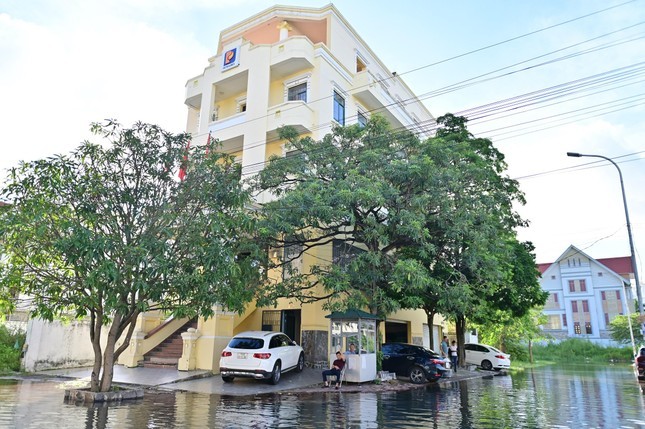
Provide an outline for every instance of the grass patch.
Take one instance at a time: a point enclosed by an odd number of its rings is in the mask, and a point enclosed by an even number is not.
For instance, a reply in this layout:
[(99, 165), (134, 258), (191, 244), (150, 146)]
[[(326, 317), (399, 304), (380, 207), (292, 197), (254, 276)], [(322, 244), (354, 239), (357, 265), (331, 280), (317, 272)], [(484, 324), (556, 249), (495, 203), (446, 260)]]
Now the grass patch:
[(536, 360), (532, 363), (527, 361), (517, 360), (512, 360), (510, 371), (523, 371), (529, 369), (547, 366), (556, 364), (556, 362), (551, 360), (552, 361), (546, 360)]
[[(629, 347), (607, 347), (601, 346), (586, 340), (578, 339), (570, 339), (559, 343), (553, 342), (543, 345), (533, 345), (533, 354), (535, 362), (545, 362), (558, 363), (567, 362), (572, 363), (579, 362), (604, 364), (607, 363), (631, 363), (633, 360), (632, 349)], [(527, 359), (518, 358), (512, 361), (512, 365), (525, 363), (530, 365)]]

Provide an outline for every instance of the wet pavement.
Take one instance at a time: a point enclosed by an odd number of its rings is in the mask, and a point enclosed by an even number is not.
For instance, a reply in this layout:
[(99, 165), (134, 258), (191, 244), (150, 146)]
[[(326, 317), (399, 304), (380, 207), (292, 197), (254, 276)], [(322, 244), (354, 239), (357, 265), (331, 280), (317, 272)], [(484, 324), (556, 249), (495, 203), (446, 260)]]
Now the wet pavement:
[[(67, 403), (62, 400), (64, 385), (80, 383), (70, 375), (85, 377), (90, 374), (88, 369), (79, 369), (0, 377), (0, 428), (65, 429), (110, 428), (129, 429), (152, 428), (267, 428), (282, 427), (315, 428), (378, 428), (399, 429), (432, 427), (438, 429), (511, 428), (645, 428), (645, 400), (633, 373), (633, 367), (626, 365), (567, 365), (560, 364), (512, 372), (506, 377), (480, 371), (471, 372), (459, 370), (457, 376), (434, 383), (414, 385), (406, 379), (383, 383), (346, 384), (338, 391), (321, 387), (319, 370), (308, 369), (302, 373), (286, 373), (277, 387), (251, 380), (240, 380), (224, 385), (217, 375), (204, 378), (187, 378), (208, 375), (208, 371), (179, 372), (175, 370), (117, 367), (118, 380), (145, 382), (148, 387), (142, 399), (104, 404)], [(207, 392), (169, 390), (168, 386), (182, 386), (192, 389), (203, 389)], [(278, 391), (268, 394), (259, 394), (270, 390)]]
[[(221, 377), (207, 370), (183, 371), (165, 368), (147, 368), (141, 367), (129, 368), (118, 365), (115, 368), (113, 382), (117, 384), (128, 385), (135, 385), (154, 389), (237, 396), (260, 395), (288, 391), (304, 392), (322, 389), (322, 381), (321, 370), (306, 368), (300, 373), (292, 371), (283, 374), (279, 384), (273, 386), (267, 382), (244, 378), (237, 378), (231, 383), (224, 383)], [(414, 385), (405, 378), (379, 384), (371, 383), (343, 383), (340, 390), (344, 392), (357, 392), (395, 390), (401, 390), (425, 385)], [(60, 377), (89, 382), (91, 368), (73, 368), (42, 371), (35, 373), (40, 376)], [(449, 378), (442, 378), (438, 383), (453, 382), (473, 378), (478, 378), (494, 375), (478, 371), (461, 369)]]

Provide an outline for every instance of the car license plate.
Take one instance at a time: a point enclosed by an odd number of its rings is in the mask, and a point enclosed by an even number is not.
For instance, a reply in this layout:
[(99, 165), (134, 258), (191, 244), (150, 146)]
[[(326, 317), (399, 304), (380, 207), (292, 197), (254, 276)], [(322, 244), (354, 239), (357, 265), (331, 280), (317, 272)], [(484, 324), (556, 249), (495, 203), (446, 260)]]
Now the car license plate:
[(247, 359), (248, 354), (246, 353), (237, 353), (237, 358), (240, 359)]

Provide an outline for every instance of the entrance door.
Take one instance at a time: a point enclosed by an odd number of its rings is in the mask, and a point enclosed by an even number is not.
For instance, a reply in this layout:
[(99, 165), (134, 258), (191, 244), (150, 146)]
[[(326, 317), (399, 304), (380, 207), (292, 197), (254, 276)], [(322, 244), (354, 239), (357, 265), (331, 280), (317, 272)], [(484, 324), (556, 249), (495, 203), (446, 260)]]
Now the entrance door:
[(408, 327), (407, 323), (403, 322), (385, 322), (385, 342), (388, 343), (397, 342), (404, 343), (408, 343)]
[(299, 344), (301, 344), (300, 332), (301, 318), (301, 310), (282, 310), (282, 331)]
[(301, 343), (301, 310), (264, 310), (262, 314), (262, 331), (279, 331), (284, 333), (299, 344)]

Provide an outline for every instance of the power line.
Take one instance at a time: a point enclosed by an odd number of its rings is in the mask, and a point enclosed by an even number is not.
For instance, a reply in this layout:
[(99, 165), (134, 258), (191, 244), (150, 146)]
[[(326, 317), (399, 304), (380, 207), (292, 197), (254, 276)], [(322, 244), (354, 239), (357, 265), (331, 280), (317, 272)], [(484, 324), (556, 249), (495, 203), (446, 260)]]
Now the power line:
[[(577, 123), (582, 119), (578, 118), (566, 122), (558, 123), (554, 125), (547, 127), (543, 127), (530, 131), (517, 130), (514, 132), (520, 131), (524, 131), (519, 134), (512, 135), (507, 137), (499, 138), (496, 136), (489, 136), (488, 138), (494, 139), (498, 143), (502, 141), (538, 132), (544, 131), (550, 129), (555, 128), (573, 123)], [(594, 115), (589, 115), (582, 118), (584, 120), (593, 118), (598, 117), (604, 116), (609, 113), (613, 113), (635, 107), (645, 103), (639, 103), (635, 105), (631, 105), (620, 108), (602, 112)]]
[[(436, 95), (439, 95), (458, 90), (464, 87), (455, 87), (456, 83), (432, 92), (421, 95), (412, 99), (404, 100), (404, 103), (409, 102), (414, 102), (416, 103)], [(424, 134), (431, 133), (436, 128), (425, 128), (426, 125), (435, 125), (434, 119), (429, 122), (425, 121), (414, 125), (417, 127), (424, 130)], [(277, 138), (270, 140), (263, 140), (246, 145), (246, 149), (248, 149), (263, 145), (270, 142), (280, 140)], [(367, 111), (370, 113), (374, 114), (393, 106), (399, 103), (396, 102), (374, 109)], [(334, 122), (325, 122), (310, 130), (311, 132), (331, 127)], [(516, 71), (507, 74), (493, 77), (478, 81), (471, 82), (468, 86), (469, 86), (486, 81), (503, 77), (518, 72)], [(347, 118), (350, 120), (354, 119), (358, 115), (354, 115)], [(626, 69), (635, 66), (630, 66), (625, 68), (615, 69), (618, 70)], [(473, 78), (461, 82), (466, 82), (477, 78)], [(467, 116), (464, 113), (460, 112), (459, 115)], [(534, 65), (532, 68), (534, 68), (541, 65)], [(508, 67), (496, 70), (497, 71), (507, 68)], [(313, 100), (315, 102), (323, 99)], [(285, 109), (289, 110), (297, 107)], [(613, 34), (614, 32), (607, 34)], [(640, 64), (645, 64), (645, 63), (638, 63)], [(549, 63), (543, 63), (542, 65)], [(487, 75), (485, 74), (480, 76)], [(629, 28), (634, 26), (630, 26)]]
[[(469, 123), (476, 124), (478, 120), (498, 114), (494, 110), (513, 111), (516, 115), (530, 110), (519, 111), (519, 107), (523, 108), (582, 92), (590, 88), (601, 87), (611, 83), (622, 82), (645, 74), (645, 62), (628, 66), (619, 68), (550, 87), (487, 104), (455, 113), (458, 116), (470, 116)], [(267, 161), (245, 165), (244, 176), (252, 175), (261, 170)], [(487, 112), (488, 115), (473, 118), (471, 117), (479, 112)], [(559, 116), (557, 114), (534, 120), (538, 121)], [(496, 135), (491, 137), (498, 142), (515, 136), (499, 139)], [(525, 123), (520, 123), (501, 128), (506, 129), (519, 126)], [(405, 126), (391, 131), (408, 131)], [(574, 113), (582, 109), (576, 109), (559, 115)], [(436, 122), (432, 122), (432, 131), (436, 130)], [(545, 127), (531, 132), (548, 129), (554, 127)], [(608, 91), (617, 87), (612, 87), (598, 92)]]
[[(515, 177), (513, 180), (519, 181), (520, 180), (558, 173), (568, 172), (572, 172), (594, 168), (604, 167), (607, 165), (602, 161), (592, 161), (574, 166), (560, 168), (531, 174), (523, 176)], [(625, 157), (638, 155), (645, 153), (645, 151), (641, 151), (632, 153), (618, 156), (611, 159), (614, 160)], [(632, 159), (620, 161), (616, 161), (617, 164), (622, 164), (627, 162), (640, 161), (644, 160), (645, 158), (635, 158), (637, 159)]]
[[(516, 40), (560, 26), (623, 6), (637, 0), (632, 0), (607, 8), (603, 9), (569, 20), (527, 33), (471, 51), (456, 56), (434, 63), (429, 64), (409, 71), (400, 73), (399, 75), (407, 74), (458, 58), (477, 52), (507, 43)], [(582, 42), (578, 44), (572, 45), (564, 49), (584, 43), (637, 26), (643, 23), (638, 23)], [(328, 128), (334, 123), (332, 122), (318, 125), (313, 131)], [(244, 148), (248, 149), (268, 143), (267, 141), (251, 143)], [(329, 100), (334, 95), (330, 95), (311, 101), (313, 103), (325, 100)], [(396, 102), (389, 105), (369, 111), (372, 113), (388, 108), (397, 103)], [(269, 114), (260, 117), (248, 119), (246, 123), (267, 118)], [(420, 102), (423, 96), (402, 101), (405, 102)], [(375, 81), (381, 83), (394, 78), (394, 76)], [(436, 91), (445, 91), (448, 87)], [(429, 93), (427, 97), (434, 95), (434, 93)], [(421, 129), (423, 129), (417, 123), (416, 125)], [(285, 109), (289, 110), (295, 107)], [(545, 55), (553, 54), (551, 53)]]
[(622, 7), (637, 0), (631, 0), (626, 2), (622, 3), (584, 15), (536, 30), (489, 45), (466, 52), (452, 57), (410, 70), (400, 74), (408, 74), (414, 72), (440, 64), (475, 53), (479, 52), (517, 40), (542, 32), (564, 25), (598, 14), (606, 12), (615, 8)]

